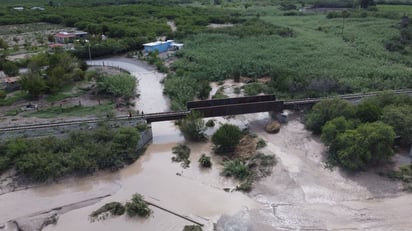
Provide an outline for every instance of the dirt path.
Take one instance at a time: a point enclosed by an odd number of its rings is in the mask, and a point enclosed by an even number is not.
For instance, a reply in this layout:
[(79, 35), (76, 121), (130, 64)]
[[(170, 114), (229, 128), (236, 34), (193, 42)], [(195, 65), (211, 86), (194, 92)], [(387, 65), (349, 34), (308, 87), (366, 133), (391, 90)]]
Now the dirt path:
[(177, 28), (174, 21), (167, 21), (167, 23), (170, 27), (173, 32), (174, 32), (178, 29)]

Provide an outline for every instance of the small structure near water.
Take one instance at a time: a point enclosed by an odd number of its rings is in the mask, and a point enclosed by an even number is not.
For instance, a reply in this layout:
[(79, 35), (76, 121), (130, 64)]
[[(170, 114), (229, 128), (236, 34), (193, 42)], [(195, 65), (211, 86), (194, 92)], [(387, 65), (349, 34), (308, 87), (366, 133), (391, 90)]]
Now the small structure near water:
[(143, 44), (144, 48), (144, 53), (148, 53), (157, 51), (160, 53), (167, 52), (165, 51), (172, 50), (180, 50), (183, 46), (184, 45), (180, 43), (176, 43), (172, 40), (168, 40), (166, 41), (159, 41)]

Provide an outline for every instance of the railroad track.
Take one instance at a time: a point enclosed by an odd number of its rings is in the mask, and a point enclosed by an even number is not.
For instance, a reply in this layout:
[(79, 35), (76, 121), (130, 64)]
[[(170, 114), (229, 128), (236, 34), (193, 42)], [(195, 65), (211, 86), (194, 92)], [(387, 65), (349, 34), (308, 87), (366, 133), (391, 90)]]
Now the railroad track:
[[(361, 99), (362, 98), (374, 96), (380, 93), (382, 93), (382, 91), (374, 91), (376, 92), (361, 93), (349, 94), (332, 96), (328, 97), (312, 98), (302, 99), (290, 100), (286, 100), (284, 101), (284, 105), (309, 104), (315, 103), (325, 99), (338, 98), (349, 100)], [(412, 89), (399, 89), (401, 90), (396, 90), (388, 91), (396, 94), (405, 94), (412, 95)]]
[(48, 128), (59, 127), (64, 126), (68, 126), (82, 124), (96, 123), (106, 121), (119, 121), (133, 119), (137, 120), (138, 119), (144, 119), (144, 117), (142, 116), (131, 116), (133, 117), (125, 116), (118, 116), (118, 117), (111, 119), (84, 119), (78, 120), (62, 121), (46, 123), (32, 124), (21, 125), (13, 126), (8, 126), (0, 127), (0, 132), (3, 132), (14, 131), (31, 129)]

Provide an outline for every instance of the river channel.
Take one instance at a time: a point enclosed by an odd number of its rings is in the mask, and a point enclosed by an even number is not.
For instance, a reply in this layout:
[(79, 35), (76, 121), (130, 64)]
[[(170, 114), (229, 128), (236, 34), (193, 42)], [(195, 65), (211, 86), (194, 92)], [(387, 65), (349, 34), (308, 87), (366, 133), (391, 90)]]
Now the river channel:
[[(90, 213), (108, 202), (115, 201), (126, 202), (135, 193), (140, 193), (148, 200), (162, 207), (197, 221), (205, 225), (204, 230), (234, 231), (311, 230), (410, 230), (412, 223), (410, 216), (412, 205), (412, 195), (402, 192), (400, 184), (380, 177), (375, 172), (366, 172), (355, 174), (325, 168), (324, 161), (325, 148), (318, 139), (305, 130), (299, 115), (291, 114), (289, 123), (283, 125), (280, 133), (272, 135), (264, 133), (263, 127), (270, 119), (267, 112), (226, 118), (215, 118), (220, 123), (232, 123), (248, 127), (251, 132), (266, 140), (268, 145), (261, 152), (277, 155), (278, 164), (274, 167), (272, 175), (255, 183), (253, 191), (247, 194), (234, 191), (226, 192), (224, 188), (234, 189), (238, 182), (220, 176), (221, 159), (211, 153), (212, 146), (209, 142), (201, 143), (187, 143), (172, 122), (161, 122), (152, 124), (154, 138), (144, 155), (134, 163), (117, 172), (100, 172), (92, 176), (65, 179), (55, 183), (0, 195), (0, 226), (8, 221), (94, 198), (104, 197), (94, 202), (59, 214), (58, 224), (46, 226), (43, 230), (49, 231), (56, 230), (86, 230), (90, 231), (129, 230), (181, 231), (184, 226), (192, 223), (175, 215), (153, 207), (153, 214), (147, 219), (132, 219), (125, 216), (92, 222), (87, 218)], [(160, 82), (164, 76), (148, 66), (125, 58), (112, 58), (103, 60), (96, 60), (88, 63), (95, 65), (103, 64), (123, 68), (139, 79), (138, 92), (141, 96), (136, 100), (135, 109), (146, 113), (168, 111), (169, 103), (163, 94), (163, 87)], [(185, 169), (178, 164), (171, 161), (172, 154), (171, 149), (178, 143), (185, 143), (191, 148), (190, 167)], [(213, 167), (208, 170), (200, 169), (197, 161), (203, 152), (212, 156)], [(13, 226), (9, 224), (0, 230), (15, 230)]]

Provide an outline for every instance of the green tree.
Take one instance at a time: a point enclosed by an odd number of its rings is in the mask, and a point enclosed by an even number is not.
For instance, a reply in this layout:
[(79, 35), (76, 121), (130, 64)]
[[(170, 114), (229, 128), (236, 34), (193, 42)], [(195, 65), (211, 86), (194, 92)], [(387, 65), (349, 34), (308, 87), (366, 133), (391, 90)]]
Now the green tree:
[(356, 108), (356, 117), (360, 119), (363, 122), (373, 122), (379, 120), (382, 114), (382, 108), (378, 105), (372, 101), (366, 100), (357, 105)]
[(27, 153), (20, 158), (16, 164), (16, 169), (30, 178), (36, 181), (44, 181), (50, 178), (56, 179), (64, 175), (66, 168), (62, 164), (59, 158), (56, 154), (49, 152), (43, 152), (39, 153)]
[(353, 117), (355, 113), (354, 107), (346, 101), (338, 98), (330, 99), (321, 101), (315, 105), (309, 113), (305, 117), (305, 124), (308, 129), (312, 131), (316, 134), (320, 134), (323, 125), (328, 121), (340, 116), (342, 116), (348, 119)]
[(126, 127), (124, 128), (120, 128), (113, 138), (112, 151), (117, 154), (121, 159), (127, 163), (130, 163), (134, 161), (138, 157), (137, 154), (137, 144), (140, 138), (140, 136), (136, 128), (130, 127)]
[(49, 69), (49, 75), (47, 79), (48, 80), (45, 80), (46, 85), (49, 92), (55, 93), (68, 81), (67, 76), (68, 76), (63, 67), (61, 66), (56, 66), (58, 67), (50, 68)]
[(353, 121), (349, 121), (344, 118), (346, 117), (341, 116), (327, 122), (322, 128), (321, 140), (328, 146), (333, 144), (335, 141), (337, 136), (342, 133), (349, 129), (354, 129), (355, 125)]
[(335, 153), (331, 153), (336, 159), (336, 161), (344, 167), (351, 170), (361, 170), (367, 167), (388, 159), (393, 155), (393, 151), (392, 147), (394, 142), (395, 134), (392, 127), (382, 122), (378, 122), (368, 123), (360, 125), (358, 128), (346, 131), (338, 135), (330, 150), (337, 152)]
[(242, 134), (241, 130), (237, 126), (230, 124), (224, 124), (213, 134), (212, 139), (213, 144), (217, 146), (217, 152), (233, 152), (236, 146), (239, 142), (242, 136)]
[(42, 67), (47, 66), (48, 64), (48, 57), (45, 53), (41, 53), (36, 55), (35, 55), (31, 57), (28, 61), (28, 65), (27, 66), (30, 72), (34, 72), (35, 73), (40, 71)]
[(94, 157), (93, 159), (91, 156), (90, 150), (84, 147), (78, 146), (76, 146), (70, 151), (69, 156), (67, 163), (68, 163), (68, 168), (76, 173), (81, 175), (85, 174), (89, 174), (94, 172), (98, 170), (98, 166), (96, 161)]
[(46, 84), (43, 78), (40, 77), (38, 73), (33, 73), (29, 72), (22, 75), (22, 77), (20, 80), (21, 85), (22, 89), (27, 91), (30, 97), (34, 98), (38, 98), (46, 89)]
[(412, 105), (405, 105), (401, 106), (391, 105), (383, 109), (382, 121), (392, 126), (397, 134), (401, 137), (401, 143), (406, 146), (412, 144)]
[(205, 140), (206, 136), (205, 131), (206, 129), (205, 122), (203, 121), (201, 113), (197, 111), (191, 111), (186, 117), (179, 122), (179, 127), (185, 139), (193, 141), (201, 141)]
[(27, 140), (22, 138), (18, 138), (9, 141), (5, 143), (6, 156), (7, 156), (11, 159), (15, 159), (28, 152), (32, 146), (30, 142)]

